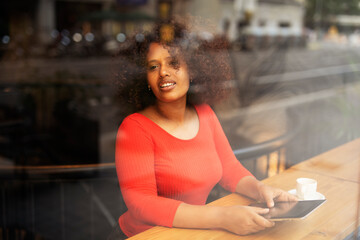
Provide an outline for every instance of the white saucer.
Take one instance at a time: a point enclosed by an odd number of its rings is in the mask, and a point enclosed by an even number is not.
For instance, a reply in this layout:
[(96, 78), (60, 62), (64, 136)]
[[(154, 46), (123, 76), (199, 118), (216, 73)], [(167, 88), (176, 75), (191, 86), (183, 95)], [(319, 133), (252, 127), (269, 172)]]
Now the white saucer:
[[(308, 199), (306, 200), (320, 200), (325, 199), (325, 196), (322, 194), (318, 192), (316, 192), (313, 197), (314, 198)], [(290, 194), (297, 196), (296, 191), (296, 189), (292, 189), (288, 191)]]

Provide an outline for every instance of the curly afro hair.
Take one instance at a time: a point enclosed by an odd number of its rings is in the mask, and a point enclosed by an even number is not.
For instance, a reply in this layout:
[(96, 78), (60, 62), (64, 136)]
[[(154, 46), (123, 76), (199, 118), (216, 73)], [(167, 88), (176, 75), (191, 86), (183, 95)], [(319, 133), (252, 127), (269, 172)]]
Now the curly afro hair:
[(118, 88), (118, 95), (121, 106), (121, 111), (126, 115), (139, 111), (155, 103), (156, 99), (152, 91), (149, 91), (147, 81), (146, 57), (150, 44), (155, 42), (161, 44), (169, 50), (170, 55), (181, 53), (187, 64), (191, 83), (187, 98), (187, 103), (193, 105), (205, 103), (212, 104), (227, 96), (229, 90), (228, 81), (232, 79), (233, 73), (230, 64), (229, 55), (226, 48), (227, 42), (221, 38), (209, 40), (203, 40), (188, 31), (187, 25), (178, 21), (172, 20), (167, 22), (157, 23), (151, 33), (139, 33), (133, 36), (130, 40), (130, 45), (119, 53), (123, 60), (120, 64), (116, 66), (116, 84)]

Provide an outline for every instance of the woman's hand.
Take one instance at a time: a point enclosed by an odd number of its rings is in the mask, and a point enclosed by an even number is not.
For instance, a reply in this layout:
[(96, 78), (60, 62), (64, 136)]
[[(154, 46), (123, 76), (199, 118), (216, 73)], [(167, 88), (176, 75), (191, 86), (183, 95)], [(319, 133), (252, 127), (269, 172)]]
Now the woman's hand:
[(245, 235), (257, 232), (265, 229), (274, 226), (274, 223), (264, 218), (261, 214), (267, 214), (270, 210), (267, 208), (262, 208), (246, 206), (232, 206), (230, 207), (224, 207), (220, 226), (224, 229), (239, 235)]
[(299, 200), (296, 197), (289, 193), (285, 191), (278, 188), (271, 187), (259, 182), (258, 185), (258, 189), (259, 199), (256, 200), (263, 202), (266, 202), (267, 206), (270, 208), (274, 206), (274, 201), (295, 201)]
[(237, 185), (236, 190), (239, 193), (261, 202), (266, 202), (268, 207), (270, 208), (274, 206), (274, 201), (297, 201), (298, 199), (294, 196), (287, 192), (278, 188), (271, 187), (266, 185), (259, 181), (255, 178), (251, 176), (248, 176), (241, 179)]

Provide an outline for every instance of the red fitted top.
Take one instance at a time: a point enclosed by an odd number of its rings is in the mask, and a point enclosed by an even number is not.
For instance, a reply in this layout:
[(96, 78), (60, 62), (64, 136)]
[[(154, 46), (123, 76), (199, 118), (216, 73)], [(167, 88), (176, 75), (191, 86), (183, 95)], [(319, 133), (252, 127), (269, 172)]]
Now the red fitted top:
[(243, 177), (252, 174), (243, 167), (234, 155), (226, 137), (215, 114), (208, 105), (195, 106), (199, 121), (199, 129), (197, 134), (194, 138), (187, 140), (178, 139), (167, 132), (148, 118), (138, 113), (133, 114), (124, 119), (118, 131), (116, 145), (116, 169), (123, 197), (128, 209), (119, 219), (119, 224), (122, 230), (128, 237), (146, 230), (156, 225), (171, 227), (177, 208), (181, 202), (197, 205), (205, 204), (208, 196), (213, 187), (219, 182), (225, 189), (234, 192), (238, 181)]

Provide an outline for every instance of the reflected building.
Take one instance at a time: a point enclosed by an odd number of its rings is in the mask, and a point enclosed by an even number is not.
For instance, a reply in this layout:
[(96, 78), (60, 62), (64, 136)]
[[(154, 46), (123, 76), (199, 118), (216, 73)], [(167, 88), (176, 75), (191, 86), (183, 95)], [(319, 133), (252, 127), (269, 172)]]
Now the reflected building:
[[(262, 38), (268, 41), (270, 39), (295, 37), (296, 38), (303, 37), (304, 16), (305, 12), (304, 5), (301, 1), (291, 0), (240, 0), (228, 1), (224, 0), (223, 3), (221, 23), (223, 32), (231, 42), (247, 41), (247, 44), (253, 45), (255, 43), (248, 43), (255, 40), (250, 38)], [(243, 39), (249, 37), (250, 39)], [(247, 46), (252, 48), (254, 46)]]

